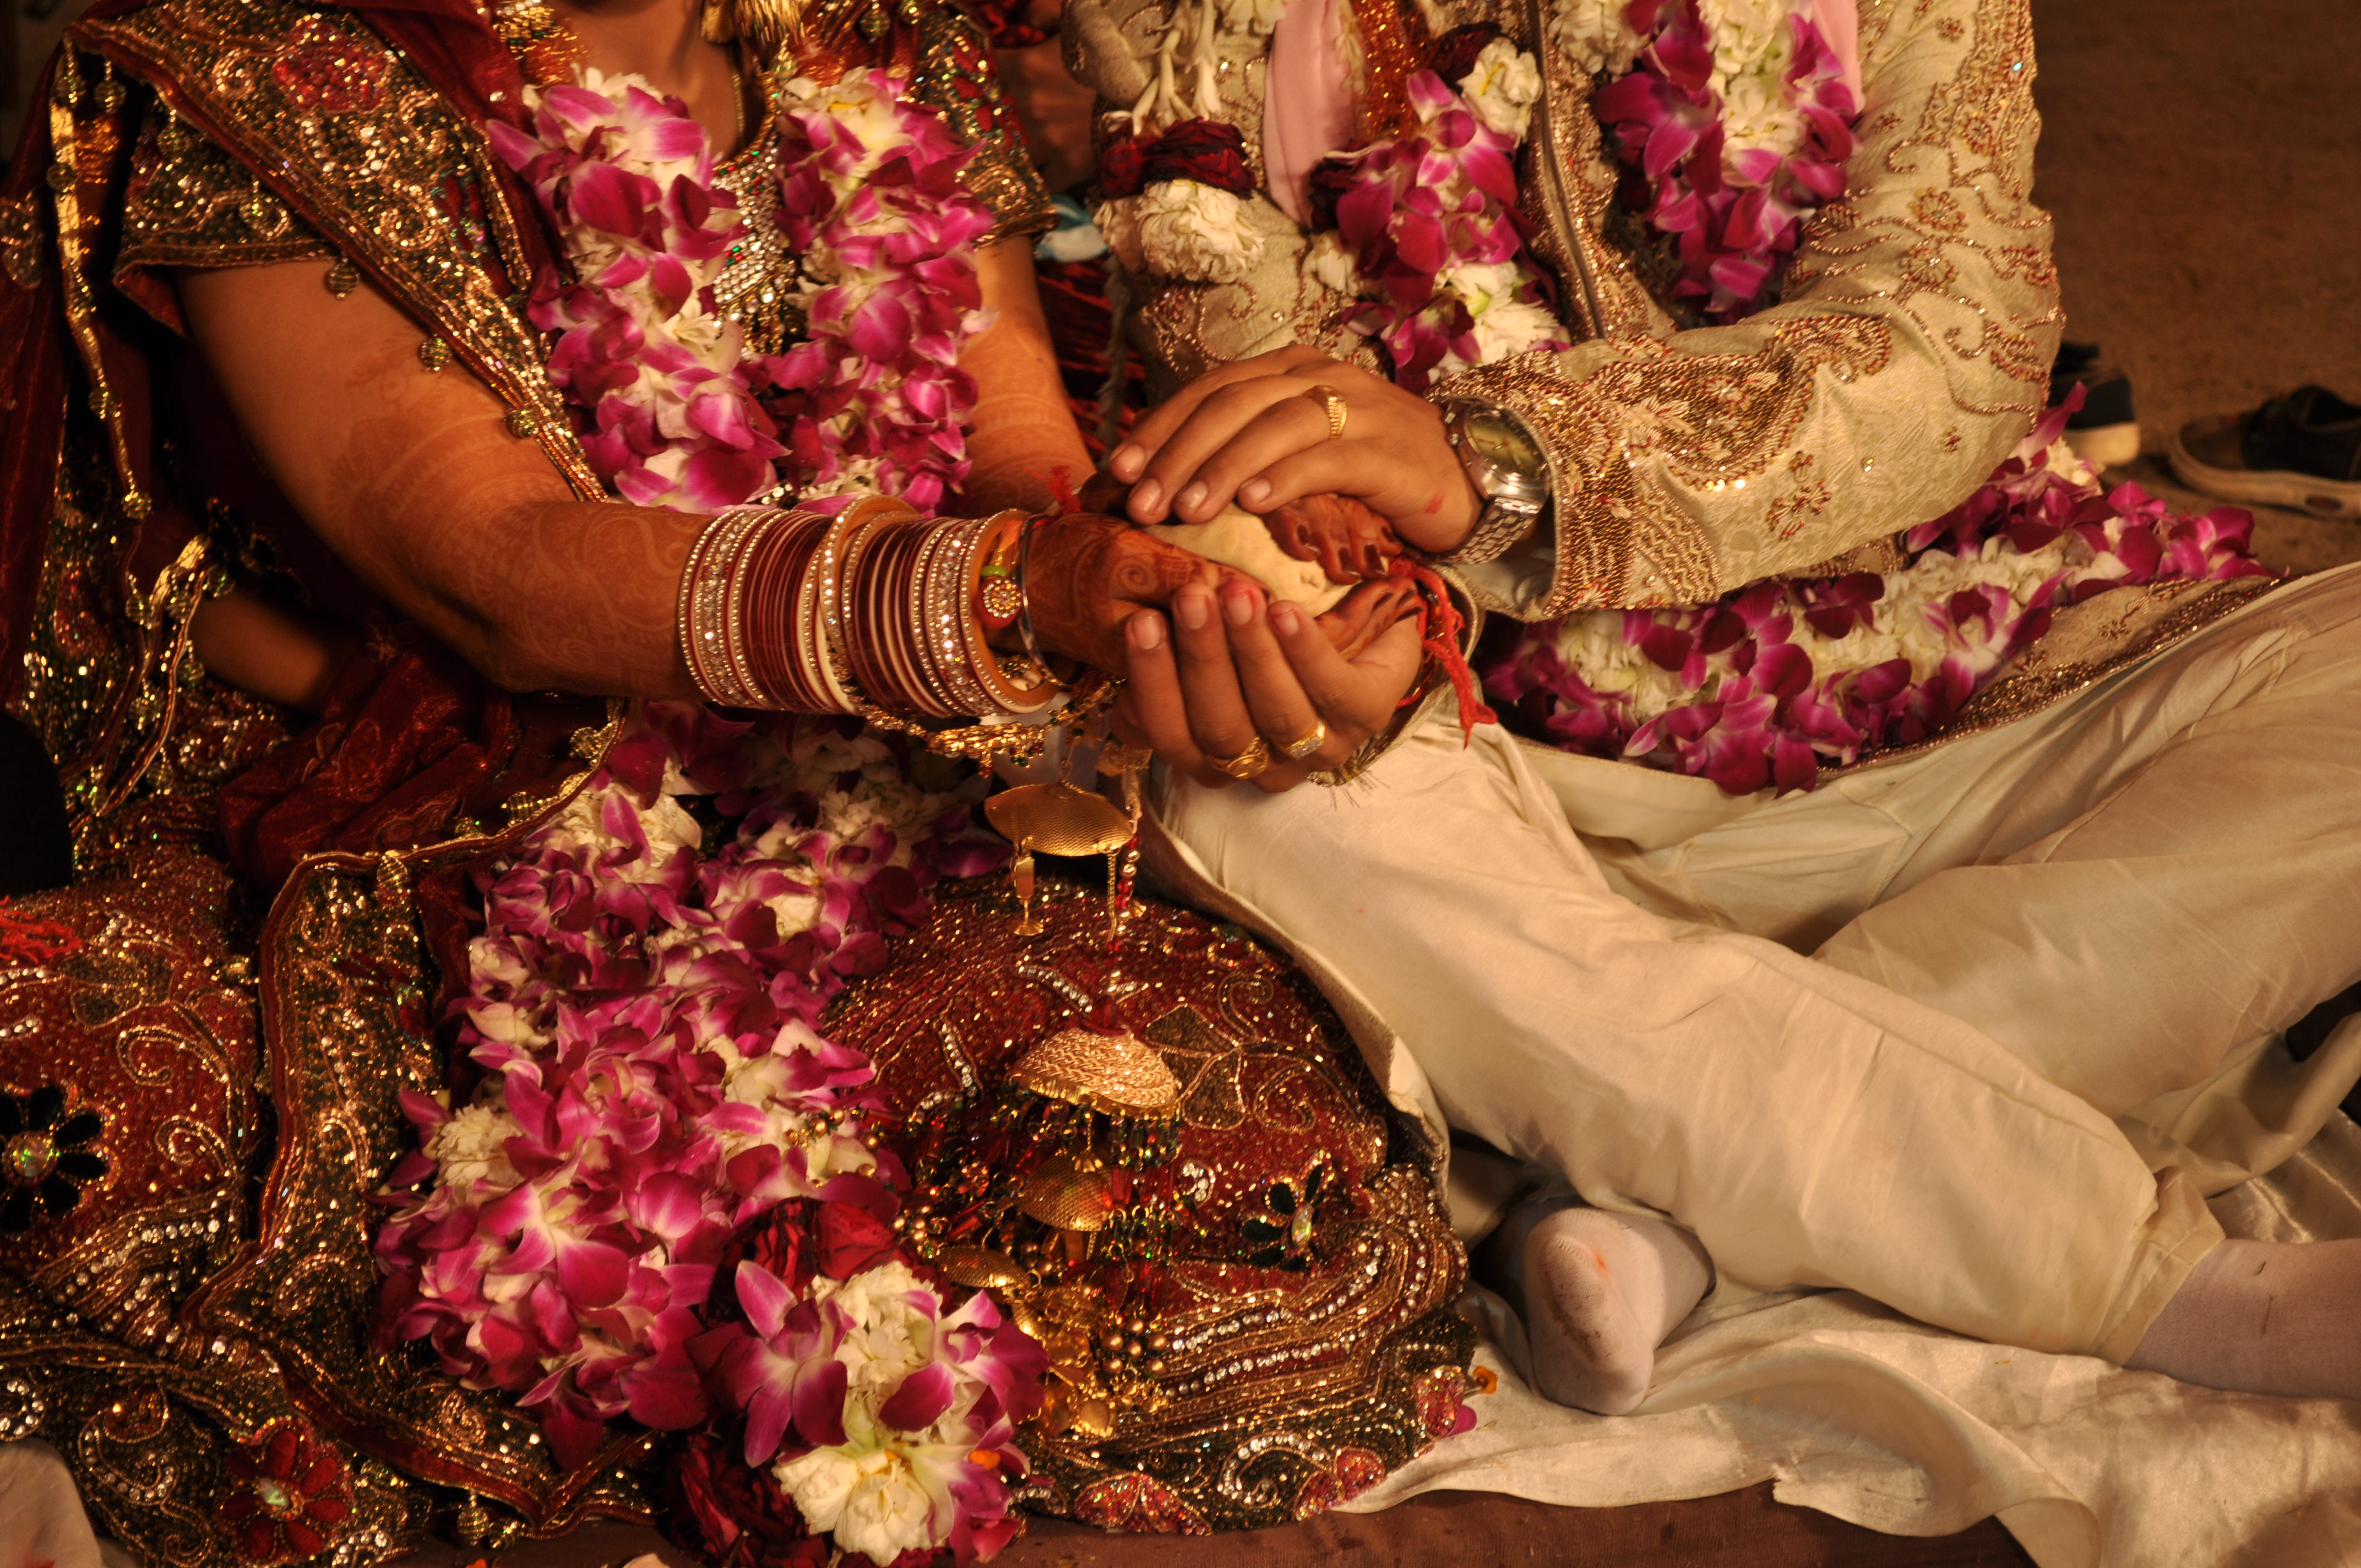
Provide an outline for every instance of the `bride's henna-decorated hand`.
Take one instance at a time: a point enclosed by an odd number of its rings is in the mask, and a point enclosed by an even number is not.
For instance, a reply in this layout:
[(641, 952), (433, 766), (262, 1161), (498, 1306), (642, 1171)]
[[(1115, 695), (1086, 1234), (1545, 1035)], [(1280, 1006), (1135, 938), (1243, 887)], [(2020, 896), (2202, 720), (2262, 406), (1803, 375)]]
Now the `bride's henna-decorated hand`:
[(1292, 559), (1319, 564), (1332, 583), (1347, 583), (1385, 577), (1392, 561), (1403, 553), (1403, 544), (1388, 520), (1361, 501), (1349, 496), (1320, 494), (1284, 503), (1268, 513), (1263, 520), (1275, 543)]
[(1196, 555), (1165, 543), (1116, 519), (1075, 513), (1040, 525), (1030, 543), (1026, 574), (1026, 603), (1035, 634), (1043, 649), (1122, 676), (1128, 665), (1122, 627), (1139, 609), (1167, 606), (1176, 591), (1193, 581), (1213, 587), (1235, 575)]
[(1378, 640), (1403, 620), (1415, 616), (1421, 606), (1417, 589), (1405, 579), (1388, 578), (1365, 584), (1312, 622), (1347, 663), (1359, 659)]

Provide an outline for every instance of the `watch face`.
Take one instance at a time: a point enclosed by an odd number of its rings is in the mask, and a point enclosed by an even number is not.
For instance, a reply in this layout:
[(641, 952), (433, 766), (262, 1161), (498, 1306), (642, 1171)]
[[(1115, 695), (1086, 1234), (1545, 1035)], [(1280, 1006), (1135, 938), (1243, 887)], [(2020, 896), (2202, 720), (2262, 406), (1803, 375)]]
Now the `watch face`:
[(1463, 419), (1464, 440), (1470, 452), (1488, 464), (1521, 475), (1537, 477), (1546, 471), (1546, 460), (1520, 422), (1493, 410), (1470, 410)]

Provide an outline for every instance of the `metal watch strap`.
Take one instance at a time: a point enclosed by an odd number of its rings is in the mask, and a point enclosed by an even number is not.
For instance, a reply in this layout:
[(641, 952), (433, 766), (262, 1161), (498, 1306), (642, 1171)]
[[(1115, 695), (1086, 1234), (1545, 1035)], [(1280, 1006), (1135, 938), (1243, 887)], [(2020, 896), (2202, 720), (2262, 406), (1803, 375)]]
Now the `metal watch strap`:
[[(1530, 533), (1549, 509), (1552, 499), (1544, 477), (1542, 495), (1530, 498), (1497, 493), (1488, 488), (1477, 461), (1471, 460), (1455, 427), (1451, 438), (1454, 454), (1463, 465), (1484, 504), (1471, 532), (1456, 548), (1433, 557), (1435, 564), (1464, 568), (1487, 565), (1505, 555)], [(1446, 406), (1459, 408), (1480, 407), (1492, 413), (1505, 415), (1531, 433), (1523, 420), (1512, 411), (1464, 400)]]
[(1504, 498), (1488, 498), (1477, 523), (1466, 539), (1452, 551), (1433, 558), (1435, 564), (1461, 567), (1482, 565), (1499, 559), (1530, 533), (1546, 508), (1546, 503), (1525, 504)]

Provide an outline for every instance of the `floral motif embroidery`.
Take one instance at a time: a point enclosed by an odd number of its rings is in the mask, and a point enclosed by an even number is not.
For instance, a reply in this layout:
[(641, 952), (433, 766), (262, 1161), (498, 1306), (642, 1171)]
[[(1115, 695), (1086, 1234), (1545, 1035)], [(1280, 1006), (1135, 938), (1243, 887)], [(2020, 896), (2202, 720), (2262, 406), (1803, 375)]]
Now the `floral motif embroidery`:
[(1273, 1183), (1267, 1193), (1268, 1211), (1241, 1221), (1241, 1235), (1257, 1249), (1248, 1254), (1246, 1261), (1257, 1266), (1299, 1271), (1309, 1266), (1319, 1203), (1329, 1184), (1329, 1168), (1323, 1164), (1317, 1164), (1300, 1180), (1282, 1179)]
[(46, 963), (76, 951), (82, 946), (82, 938), (67, 925), (16, 913), (5, 898), (0, 898), (0, 967)]
[(270, 1426), (252, 1442), (236, 1446), (224, 1462), (232, 1484), (220, 1506), (221, 1524), (245, 1561), (260, 1566), (296, 1563), (324, 1552), (353, 1507), (353, 1486), (339, 1453), (307, 1427), (289, 1420)]
[(86, 1107), (68, 1113), (69, 1098), (65, 1088), (48, 1083), (26, 1094), (0, 1091), (0, 1231), (16, 1234), (29, 1230), (38, 1211), (51, 1220), (69, 1214), (79, 1203), (84, 1186), (104, 1179), (111, 1167), (96, 1145), (105, 1126), (101, 1112)]
[(367, 34), (357, 37), (317, 17), (306, 18), (290, 34), (290, 49), (271, 64), (271, 75), (296, 107), (311, 112), (335, 115), (365, 113), (378, 106), (390, 63), (382, 46)]

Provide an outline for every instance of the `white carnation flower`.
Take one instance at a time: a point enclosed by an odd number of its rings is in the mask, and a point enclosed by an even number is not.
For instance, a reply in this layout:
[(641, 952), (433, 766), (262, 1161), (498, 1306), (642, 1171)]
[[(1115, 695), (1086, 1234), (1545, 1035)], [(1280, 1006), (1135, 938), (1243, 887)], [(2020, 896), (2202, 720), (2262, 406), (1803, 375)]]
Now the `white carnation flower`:
[(1590, 75), (1603, 71), (1618, 76), (1629, 71), (1646, 42), (1625, 19), (1625, 0), (1554, 0), (1548, 27), (1553, 39), (1580, 71)]
[(876, 1397), (899, 1387), (906, 1376), (932, 1360), (934, 1321), (919, 1312), (909, 1299), (915, 1291), (932, 1297), (933, 1291), (902, 1263), (893, 1261), (861, 1272), (840, 1284), (815, 1278), (814, 1294), (825, 1298), (850, 1320), (837, 1355), (850, 1369), (851, 1393), (873, 1405)]
[(1189, 179), (1155, 182), (1136, 197), (1103, 203), (1096, 217), (1111, 248), (1127, 270), (1211, 282), (1237, 282), (1248, 275), (1263, 257), (1265, 238), (1246, 226), (1246, 203), (1230, 192)]
[(1720, 81), (1724, 107), (1725, 157), (1750, 150), (1761, 149), (1782, 153), (1790, 152), (1802, 143), (1805, 123), (1793, 104), (1781, 68), (1781, 71), (1747, 71)]
[(1524, 352), (1537, 345), (1562, 335), (1563, 330), (1556, 318), (1542, 304), (1510, 299), (1497, 300), (1484, 311), (1475, 313), (1474, 327), (1480, 364), (1493, 365)]
[(1489, 128), (1522, 140), (1542, 87), (1540, 73), (1533, 57), (1521, 50), (1507, 38), (1494, 38), (1479, 54), (1475, 63), (1458, 85), (1473, 109)]
[(438, 1164), (443, 1182), (464, 1201), (472, 1201), (477, 1186), (488, 1183), (502, 1192), (515, 1187), (520, 1178), (505, 1153), (505, 1142), (523, 1131), (497, 1093), (489, 1100), (465, 1106), (436, 1129), (425, 1150)]
[(906, 1551), (936, 1547), (935, 1501), (908, 1456), (897, 1447), (847, 1444), (811, 1452), (774, 1469), (774, 1475), (814, 1530), (831, 1535), (839, 1552), (865, 1553), (873, 1563), (889, 1563)]
[(601, 859), (624, 847), (626, 840), (609, 831), (605, 819), (608, 804), (620, 799), (638, 818), (641, 830), (646, 840), (646, 853), (639, 859), (613, 868), (610, 873), (624, 881), (651, 881), (658, 879), (677, 850), (701, 848), (702, 831), (696, 820), (670, 795), (660, 795), (653, 806), (642, 808), (623, 784), (612, 782), (603, 788), (580, 792), (544, 833), (564, 847), (582, 849)]
[(1356, 256), (1334, 229), (1321, 231), (1305, 250), (1304, 267), (1321, 284), (1332, 292), (1349, 298), (1358, 297), (1363, 292), (1363, 281), (1358, 272)]

